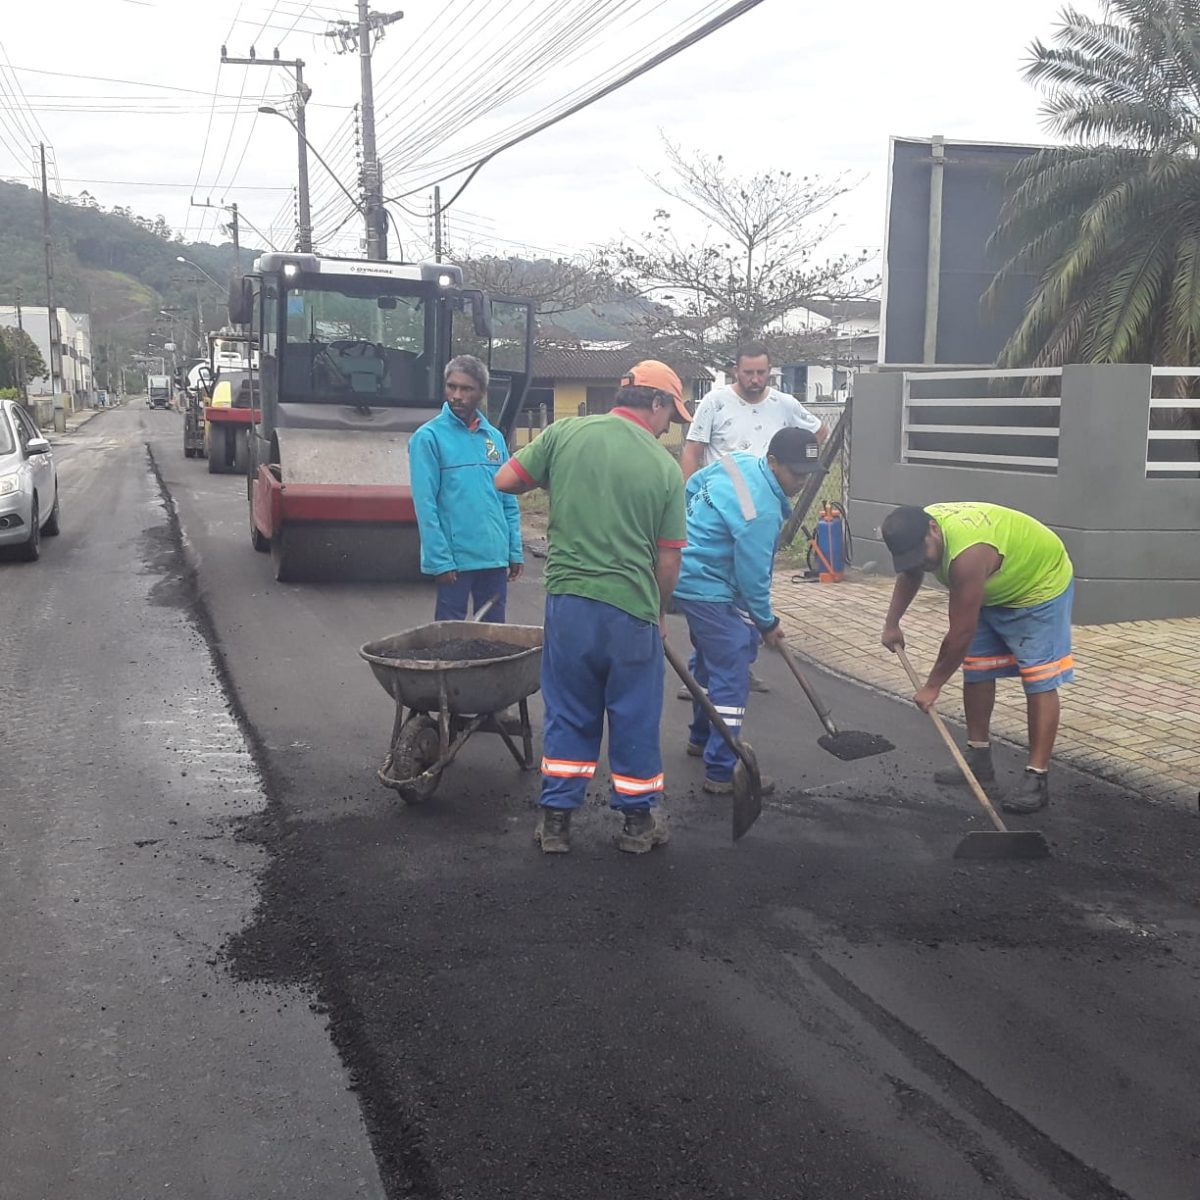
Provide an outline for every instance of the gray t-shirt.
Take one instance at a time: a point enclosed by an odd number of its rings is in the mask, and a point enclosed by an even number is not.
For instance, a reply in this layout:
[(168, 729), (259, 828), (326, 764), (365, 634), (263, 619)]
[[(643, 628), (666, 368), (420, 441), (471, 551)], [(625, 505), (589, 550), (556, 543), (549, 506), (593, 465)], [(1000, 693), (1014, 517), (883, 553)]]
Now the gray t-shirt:
[(700, 402), (688, 430), (687, 440), (706, 444), (705, 465), (711, 464), (724, 455), (736, 452), (744, 452), (763, 457), (774, 434), (785, 427), (797, 427), (817, 431), (822, 423), (792, 396), (771, 387), (757, 403), (750, 403), (740, 397), (731, 385), (712, 389)]

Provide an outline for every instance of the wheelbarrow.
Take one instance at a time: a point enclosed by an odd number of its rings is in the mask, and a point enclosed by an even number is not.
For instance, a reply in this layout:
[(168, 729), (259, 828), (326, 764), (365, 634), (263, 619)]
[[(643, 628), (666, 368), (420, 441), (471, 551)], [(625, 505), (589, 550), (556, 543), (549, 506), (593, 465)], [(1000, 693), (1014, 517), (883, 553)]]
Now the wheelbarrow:
[[(473, 733), (481, 731), (498, 735), (523, 771), (534, 769), (532, 735), (527, 698), (539, 689), (543, 636), (543, 627), (461, 621), (437, 621), (361, 646), (359, 653), (370, 665), (374, 675), (395, 702), (395, 715), (389, 751), (377, 774), (380, 781), (410, 803), (425, 801), (434, 793), (443, 772)], [(470, 639), (497, 642), (519, 647), (516, 653), (499, 658), (436, 660), (430, 652), (445, 643)], [(519, 724), (514, 730), (498, 715), (515, 704), (519, 706)]]

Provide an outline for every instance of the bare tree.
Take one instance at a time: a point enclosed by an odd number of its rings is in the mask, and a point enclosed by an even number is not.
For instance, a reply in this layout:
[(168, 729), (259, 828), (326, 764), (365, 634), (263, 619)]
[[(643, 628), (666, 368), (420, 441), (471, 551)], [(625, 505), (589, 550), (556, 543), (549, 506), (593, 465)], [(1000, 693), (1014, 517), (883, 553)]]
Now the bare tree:
[(832, 205), (853, 187), (843, 175), (830, 180), (770, 170), (737, 179), (722, 156), (687, 154), (664, 138), (672, 175), (653, 179), (659, 189), (700, 217), (705, 229), (691, 241), (677, 231), (671, 211), (658, 209), (652, 230), (639, 239), (614, 247), (611, 252), (617, 274), (628, 292), (661, 301), (662, 310), (647, 330), (647, 341), (672, 345), (702, 359), (730, 353), (737, 343), (754, 337), (779, 342), (812, 341), (789, 327), (789, 320), (808, 300), (820, 296), (837, 300), (867, 294), (878, 282), (861, 276), (870, 254), (845, 254), (817, 262), (817, 253), (837, 224)]
[(463, 266), (465, 282), (495, 295), (519, 296), (537, 301), (539, 315), (548, 316), (568, 312), (613, 299), (619, 292), (606, 264), (599, 256), (591, 256), (527, 259), (514, 256), (504, 257), (487, 253), (475, 254), (468, 251), (453, 258)]

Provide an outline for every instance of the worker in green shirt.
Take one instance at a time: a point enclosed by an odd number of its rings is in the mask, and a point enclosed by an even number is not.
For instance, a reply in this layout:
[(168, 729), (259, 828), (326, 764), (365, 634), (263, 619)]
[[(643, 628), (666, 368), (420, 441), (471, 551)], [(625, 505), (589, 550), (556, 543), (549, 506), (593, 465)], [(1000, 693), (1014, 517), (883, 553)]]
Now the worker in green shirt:
[(673, 422), (688, 421), (680, 378), (665, 364), (650, 359), (634, 366), (620, 381), (617, 406), (609, 414), (557, 421), (506, 463), (494, 478), (497, 490), (513, 494), (544, 486), (550, 494), (544, 643), (541, 682), (545, 710), (540, 811), (535, 837), (544, 853), (568, 852), (571, 814), (584, 803), (589, 780), (594, 776), (607, 715), (613, 806), (624, 818), (615, 844), (626, 852), (643, 853), (668, 840), (667, 822), (661, 809), (664, 781), (659, 735), (664, 684), (662, 617), (677, 580), (686, 533), (683, 478), (677, 463), (657, 441)]
[[(1020, 676), (1026, 695), (1030, 755), (1020, 789), (1002, 799), (1007, 812), (1032, 813), (1044, 807), (1049, 800), (1048, 771), (1060, 717), (1059, 686), (1073, 680), (1071, 617), (1074, 586), (1072, 563), (1059, 536), (1035, 519), (1016, 510), (985, 503), (957, 502), (898, 507), (885, 518), (881, 533), (892, 555), (897, 576), (881, 639), (889, 650), (905, 646), (900, 622), (929, 571), (949, 590), (949, 629), (924, 686), (912, 698), (923, 711), (930, 711), (947, 680), (962, 666), (968, 764), (982, 782), (996, 778), (989, 744), (996, 678)], [(934, 773), (938, 783), (966, 783), (957, 767)]]

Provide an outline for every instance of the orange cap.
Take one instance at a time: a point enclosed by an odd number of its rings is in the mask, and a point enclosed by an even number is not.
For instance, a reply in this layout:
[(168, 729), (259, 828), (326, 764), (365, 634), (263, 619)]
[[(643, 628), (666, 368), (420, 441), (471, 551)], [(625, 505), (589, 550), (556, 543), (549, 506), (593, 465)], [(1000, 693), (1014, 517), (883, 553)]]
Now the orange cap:
[(643, 360), (632, 367), (619, 381), (619, 387), (647, 387), (661, 391), (671, 396), (676, 407), (672, 418), (680, 423), (689, 423), (692, 418), (683, 401), (683, 386), (678, 376), (669, 366), (658, 360)]

